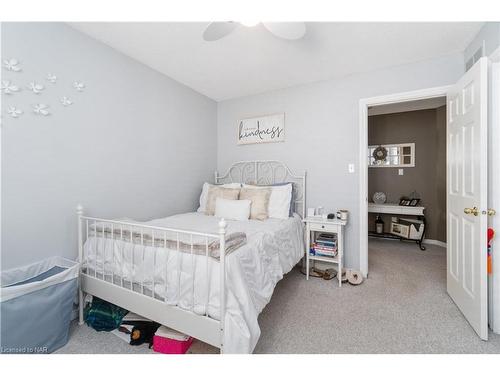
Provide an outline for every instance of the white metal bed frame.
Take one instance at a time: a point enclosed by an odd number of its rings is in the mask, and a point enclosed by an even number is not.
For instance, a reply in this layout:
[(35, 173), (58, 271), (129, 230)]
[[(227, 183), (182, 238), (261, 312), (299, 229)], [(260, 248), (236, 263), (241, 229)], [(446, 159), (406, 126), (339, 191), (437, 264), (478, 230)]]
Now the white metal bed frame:
[[(77, 208), (78, 230), (78, 257), (80, 265), (87, 264), (87, 268), (80, 267), (79, 307), (79, 324), (83, 324), (83, 312), (85, 295), (95, 296), (169, 327), (189, 335), (216, 347), (223, 353), (224, 349), (225, 301), (225, 247), (226, 223), (224, 219), (220, 219), (218, 233), (205, 233), (139, 224), (87, 216), (84, 216), (83, 208), (80, 204)], [(220, 279), (220, 319), (218, 320), (208, 315), (207, 308), (204, 316), (194, 312), (194, 266), (193, 269), (193, 307), (189, 310), (176, 306), (169, 305), (164, 298), (157, 297), (154, 292), (150, 295), (144, 294), (144, 278), (140, 284), (140, 292), (134, 289), (133, 271), (128, 289), (124, 283), (123, 268), (120, 275), (115, 275), (114, 269), (110, 275), (105, 269), (106, 252), (102, 250), (102, 271), (97, 271), (97, 249), (94, 268), (89, 267), (84, 252), (84, 244), (91, 234), (89, 228), (93, 228), (96, 244), (100, 225), (103, 239), (106, 233), (112, 239), (124, 239), (143, 245), (146, 235), (155, 247), (156, 241), (163, 241), (163, 247), (167, 247), (167, 234), (176, 236), (176, 250), (180, 251), (179, 235), (189, 236), (191, 244), (190, 256), (201, 256), (193, 254), (193, 236), (205, 238), (205, 253), (207, 269), (207, 282), (210, 275), (208, 271), (209, 253), (209, 241), (219, 241), (220, 251), (219, 265)], [(263, 160), (261, 161), (245, 161), (234, 163), (223, 176), (215, 172), (215, 183), (220, 184), (232, 182), (261, 185), (269, 185), (289, 182), (293, 183), (293, 211), (304, 217), (305, 209), (306, 172), (302, 175), (294, 175), (286, 165), (279, 161)], [(155, 288), (156, 255), (152, 269), (153, 292)], [(165, 290), (169, 287), (165, 273)], [(132, 255), (132, 268), (137, 263)], [(114, 263), (115, 251), (112, 249), (112, 259)], [(115, 276), (119, 277), (120, 282), (115, 282)], [(158, 232), (162, 232), (162, 236), (158, 236)]]
[(293, 183), (293, 196), (292, 198), (293, 210), (303, 218), (305, 217), (306, 173), (304, 170), (303, 175), (294, 175), (291, 171), (285, 164), (279, 161), (271, 160), (258, 160), (256, 161), (242, 161), (234, 163), (224, 175), (219, 175), (217, 171), (215, 173), (215, 184), (222, 184), (236, 182), (247, 184), (264, 185), (271, 185), (281, 183)]

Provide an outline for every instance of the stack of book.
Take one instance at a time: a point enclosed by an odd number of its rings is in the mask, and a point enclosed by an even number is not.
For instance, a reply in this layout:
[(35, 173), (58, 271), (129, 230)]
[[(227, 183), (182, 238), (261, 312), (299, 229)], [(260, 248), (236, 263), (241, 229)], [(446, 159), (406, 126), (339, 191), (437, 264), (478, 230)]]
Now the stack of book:
[(337, 243), (337, 238), (335, 234), (327, 233), (321, 233), (311, 245), (310, 254), (315, 256), (319, 256), (336, 257), (338, 252)]

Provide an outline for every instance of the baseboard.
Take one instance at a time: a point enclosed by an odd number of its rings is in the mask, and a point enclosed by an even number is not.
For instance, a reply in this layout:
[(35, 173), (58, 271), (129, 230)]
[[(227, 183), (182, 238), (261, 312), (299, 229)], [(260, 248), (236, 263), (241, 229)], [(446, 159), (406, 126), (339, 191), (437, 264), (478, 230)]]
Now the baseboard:
[(447, 246), (448, 245), (444, 242), (438, 240), (428, 239), (424, 239), (423, 242), (425, 244), (434, 245), (446, 248)]
[[(424, 239), (423, 242), (424, 244), (433, 245), (439, 246), (445, 248), (447, 247), (447, 244), (444, 242), (438, 240), (430, 239)], [(393, 238), (375, 237), (378, 239), (393, 241), (401, 241), (397, 238)]]

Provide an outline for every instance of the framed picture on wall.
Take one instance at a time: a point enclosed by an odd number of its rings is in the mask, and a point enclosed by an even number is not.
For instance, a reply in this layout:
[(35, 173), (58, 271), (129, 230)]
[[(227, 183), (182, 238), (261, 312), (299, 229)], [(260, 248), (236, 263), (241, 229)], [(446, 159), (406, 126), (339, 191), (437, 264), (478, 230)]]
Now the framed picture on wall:
[(285, 116), (283, 112), (279, 114), (276, 114), (259, 117), (249, 118), (240, 120), (238, 126), (238, 137), (237, 141), (238, 145), (261, 143), (283, 142), (285, 138), (284, 118)]

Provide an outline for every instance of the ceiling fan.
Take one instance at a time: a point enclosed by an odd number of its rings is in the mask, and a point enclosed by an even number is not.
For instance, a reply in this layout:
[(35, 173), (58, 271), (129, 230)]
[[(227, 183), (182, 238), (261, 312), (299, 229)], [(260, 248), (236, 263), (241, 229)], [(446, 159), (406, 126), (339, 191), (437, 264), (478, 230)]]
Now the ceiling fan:
[[(296, 40), (302, 38), (306, 32), (306, 25), (302, 22), (263, 22), (262, 25), (270, 32), (280, 38), (290, 40)], [(236, 29), (241, 26), (251, 27), (256, 26), (261, 23), (261, 22), (239, 22), (229, 21), (227, 22), (213, 22), (208, 25), (203, 34), (203, 39), (206, 41), (216, 41), (228, 35)]]

